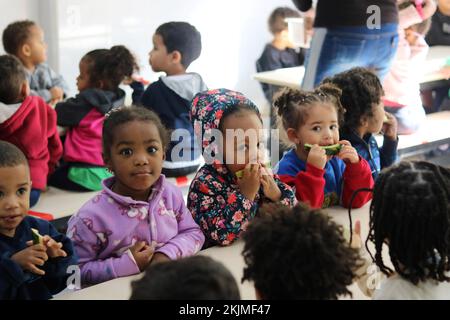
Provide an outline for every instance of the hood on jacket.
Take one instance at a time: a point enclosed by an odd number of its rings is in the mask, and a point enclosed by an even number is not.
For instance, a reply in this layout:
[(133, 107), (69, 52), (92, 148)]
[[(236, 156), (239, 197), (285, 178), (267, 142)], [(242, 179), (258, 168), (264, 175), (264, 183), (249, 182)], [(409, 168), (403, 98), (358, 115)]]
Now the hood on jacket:
[(191, 101), (198, 92), (204, 91), (208, 89), (205, 83), (200, 75), (196, 73), (187, 73), (182, 75), (166, 76), (160, 78), (163, 83), (170, 89), (181, 97), (186, 100)]
[[(201, 92), (196, 95), (192, 101), (191, 106), (191, 120), (194, 127), (194, 131), (197, 137), (201, 138), (202, 148), (203, 154), (210, 154), (213, 156), (218, 153), (218, 147), (214, 131), (219, 129), (220, 122), (225, 111), (241, 104), (247, 105), (253, 108), (258, 115), (260, 115), (258, 108), (253, 102), (242, 94), (243, 93), (221, 88), (223, 89), (218, 89)], [(212, 144), (215, 140), (216, 144)]]
[(125, 99), (125, 92), (121, 89), (114, 91), (109, 91), (93, 88), (92, 88), (81, 91), (75, 98), (67, 100), (68, 101), (62, 103), (72, 104), (71, 103), (78, 105), (78, 104), (87, 105), (97, 109), (100, 113), (105, 114), (114, 108), (118, 107), (123, 106)]
[(11, 104), (5, 104), (1, 102), (0, 103), (0, 124), (4, 123), (6, 121), (12, 117), (18, 110), (22, 104), (23, 103)]

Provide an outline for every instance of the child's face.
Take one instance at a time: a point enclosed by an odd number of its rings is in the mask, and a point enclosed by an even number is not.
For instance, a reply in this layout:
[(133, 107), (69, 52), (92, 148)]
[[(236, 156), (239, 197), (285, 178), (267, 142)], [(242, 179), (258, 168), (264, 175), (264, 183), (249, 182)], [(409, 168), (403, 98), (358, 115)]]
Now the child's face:
[(21, 164), (13, 167), (6, 167), (0, 168), (0, 233), (7, 236), (13, 237), (16, 229), (26, 215), (29, 209), (29, 201), (31, 185), (28, 166), (24, 164)]
[(438, 0), (438, 7), (441, 12), (447, 15), (448, 14), (450, 13), (450, 0)]
[(366, 132), (369, 133), (378, 133), (382, 130), (383, 123), (385, 116), (384, 105), (382, 101), (379, 101), (381, 102), (377, 104), (373, 104), (372, 108), (372, 112), (373, 116), (367, 118), (367, 128)]
[(87, 60), (82, 58), (79, 64), (79, 74), (77, 78), (77, 87), (79, 91), (80, 92), (91, 87), (90, 81), (89, 70), (89, 64)]
[(44, 40), (44, 34), (42, 29), (36, 25), (32, 25), (29, 30), (30, 34), (28, 39), (26, 43), (30, 49), (30, 54), (29, 58), (34, 65), (37, 65), (46, 61), (47, 59), (46, 50), (47, 52), (47, 46)]
[(153, 123), (146, 121), (132, 121), (121, 125), (115, 128), (112, 145), (109, 156), (105, 158), (105, 162), (108, 168), (113, 171), (116, 178), (116, 184), (114, 190), (118, 194), (129, 196), (134, 199), (145, 200), (151, 187), (159, 178), (161, 174), (164, 157), (164, 153), (163, 146), (159, 132), (157, 128)]
[(164, 71), (165, 72), (168, 68), (169, 63), (170, 65), (170, 55), (167, 51), (167, 49), (164, 43), (162, 36), (158, 34), (153, 34), (153, 49), (149, 52), (150, 57), (149, 62), (154, 72), (160, 72)]
[(326, 146), (335, 144), (339, 142), (339, 134), (338, 117), (336, 109), (331, 104), (317, 104), (309, 107), (305, 123), (298, 128), (293, 142), (297, 145), (297, 149), (302, 153), (307, 154), (304, 148), (304, 144), (316, 144), (320, 146)]
[[(228, 169), (233, 173), (244, 169), (248, 163), (264, 163), (264, 146), (263, 127), (261, 121), (257, 115), (252, 112), (242, 112), (227, 116), (224, 120), (222, 128), (223, 140), (223, 157)], [(243, 130), (240, 134), (238, 130)]]

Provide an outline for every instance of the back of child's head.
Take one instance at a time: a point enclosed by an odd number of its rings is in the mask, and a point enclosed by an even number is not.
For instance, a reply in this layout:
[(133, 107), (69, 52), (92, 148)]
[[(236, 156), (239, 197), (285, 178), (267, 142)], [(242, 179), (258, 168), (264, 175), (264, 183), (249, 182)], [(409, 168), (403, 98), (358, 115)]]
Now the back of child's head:
[(186, 22), (169, 22), (161, 25), (156, 29), (155, 33), (161, 36), (168, 53), (175, 51), (181, 52), (181, 64), (187, 69), (191, 63), (197, 59), (200, 56), (202, 48), (201, 35), (199, 31), (192, 25)]
[(342, 90), (341, 102), (346, 111), (342, 130), (346, 132), (356, 130), (361, 124), (361, 119), (365, 116), (369, 117), (373, 116), (372, 108), (374, 104), (379, 104), (382, 96), (384, 94), (381, 82), (375, 73), (374, 73), (368, 69), (360, 67), (356, 67), (327, 78), (322, 81), (323, 84), (333, 84)]
[(27, 159), (22, 151), (16, 146), (8, 142), (0, 140), (0, 168), (13, 167), (20, 165), (28, 166)]
[(2, 38), (4, 49), (7, 53), (14, 55), (18, 55), (18, 53), (21, 48), (25, 43), (30, 35), (30, 28), (36, 25), (35, 22), (28, 20), (21, 21), (17, 21), (12, 23), (7, 26), (3, 32)]
[(357, 251), (349, 246), (343, 235), (343, 229), (335, 223), (326, 215), (319, 210), (312, 209), (301, 203), (292, 208), (278, 204), (271, 204), (263, 206), (259, 211), (259, 215), (252, 220), (243, 236), (245, 242), (243, 254), (246, 265), (242, 280), (253, 280), (256, 289), (262, 299), (336, 299), (341, 295), (352, 294), (346, 287), (353, 283), (354, 273), (360, 263)]
[(423, 161), (411, 162), (404, 161), (382, 171), (375, 184), (370, 211), (370, 229), (368, 239), (375, 243), (375, 262), (385, 274), (391, 274), (392, 270), (384, 265), (382, 254), (383, 244), (388, 245), (390, 258), (396, 272), (414, 284), (429, 279), (434, 279), (439, 281), (450, 280), (445, 274), (450, 268), (450, 169)]
[(285, 88), (279, 91), (274, 97), (273, 106), (276, 108), (278, 116), (278, 127), (280, 130), (280, 136), (285, 143), (291, 145), (284, 133), (290, 128), (297, 130), (307, 121), (309, 109), (318, 105), (332, 105), (336, 110), (338, 118), (338, 123), (341, 124), (343, 120), (343, 115), (345, 111), (340, 102), (341, 90), (335, 86), (330, 84), (319, 85), (314, 91), (306, 91), (290, 88)]
[(170, 139), (168, 131), (162, 123), (158, 115), (154, 112), (142, 107), (133, 106), (129, 107), (122, 107), (114, 109), (107, 114), (103, 126), (102, 136), (103, 142), (103, 155), (110, 155), (111, 149), (114, 142), (114, 133), (117, 127), (135, 121), (147, 122), (153, 124), (157, 129), (160, 136), (162, 145), (164, 149), (167, 148)]
[(288, 18), (296, 17), (300, 17), (300, 13), (297, 11), (288, 7), (278, 7), (273, 11), (269, 17), (268, 22), (269, 29), (272, 34), (274, 35), (288, 29), (288, 25), (285, 19)]
[(147, 269), (143, 278), (132, 283), (132, 291), (131, 300), (240, 300), (240, 293), (235, 279), (228, 269), (222, 264), (209, 257), (199, 255), (190, 257), (152, 265)]
[(111, 47), (110, 49), (97, 49), (89, 52), (83, 56), (82, 60), (86, 62), (88, 66), (89, 79), (89, 83), (95, 87), (106, 90), (115, 91), (123, 80), (127, 77), (131, 77), (133, 73), (139, 69), (134, 56), (125, 46), (119, 45)]
[(9, 55), (2, 55), (0, 58), (0, 102), (7, 104), (12, 104), (20, 102), (21, 98), (21, 91), (22, 87), (26, 80), (26, 72), (22, 64), (15, 56)]

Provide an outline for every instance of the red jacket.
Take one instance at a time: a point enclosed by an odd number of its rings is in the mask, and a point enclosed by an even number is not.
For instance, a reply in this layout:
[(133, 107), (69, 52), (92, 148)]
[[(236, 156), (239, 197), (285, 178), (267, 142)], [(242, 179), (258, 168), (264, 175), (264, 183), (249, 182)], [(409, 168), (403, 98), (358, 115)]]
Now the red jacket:
[(32, 184), (33, 189), (45, 190), (48, 174), (52, 172), (57, 162), (62, 154), (62, 145), (57, 131), (56, 122), (56, 112), (38, 96), (28, 96), (15, 112), (10, 115), (11, 111), (15, 106), (0, 105), (0, 140), (7, 141), (15, 145), (23, 151), (29, 162)]

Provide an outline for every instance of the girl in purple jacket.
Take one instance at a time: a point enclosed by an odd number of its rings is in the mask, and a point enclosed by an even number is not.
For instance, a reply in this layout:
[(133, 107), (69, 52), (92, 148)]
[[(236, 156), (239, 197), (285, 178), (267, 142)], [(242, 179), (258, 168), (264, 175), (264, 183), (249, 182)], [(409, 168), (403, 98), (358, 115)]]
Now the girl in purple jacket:
[(68, 227), (68, 237), (72, 239), (79, 258), (83, 286), (103, 282), (114, 278), (132, 275), (144, 270), (149, 264), (196, 254), (204, 244), (204, 235), (185, 206), (181, 191), (167, 181), (161, 173), (165, 149), (168, 144), (168, 133), (155, 113), (144, 108), (132, 107), (115, 109), (106, 117), (103, 129), (103, 155), (106, 166), (115, 175), (103, 181), (103, 190), (81, 208), (77, 214), (71, 217)]

